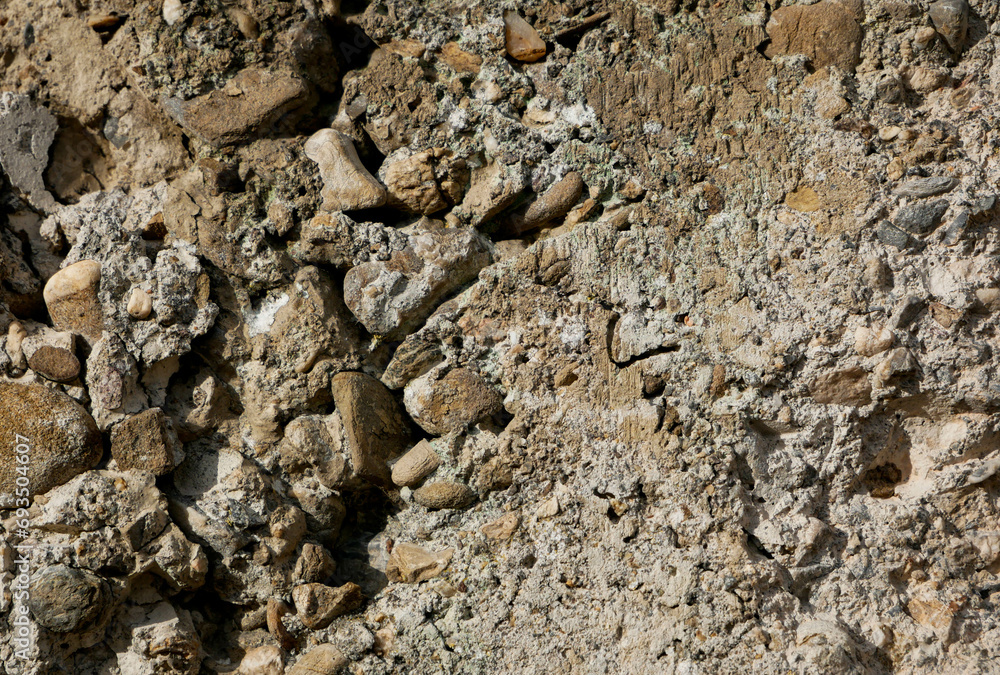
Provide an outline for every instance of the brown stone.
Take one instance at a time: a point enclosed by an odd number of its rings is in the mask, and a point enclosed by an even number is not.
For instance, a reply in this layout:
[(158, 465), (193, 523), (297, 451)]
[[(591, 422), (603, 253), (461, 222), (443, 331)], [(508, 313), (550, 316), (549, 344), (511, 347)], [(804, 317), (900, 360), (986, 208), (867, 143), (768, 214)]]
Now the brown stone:
[(292, 599), (296, 607), (297, 615), (304, 625), (311, 629), (319, 629), (324, 628), (330, 624), (334, 618), (353, 611), (359, 607), (364, 599), (359, 585), (350, 582), (336, 588), (317, 583), (302, 584), (292, 589)]
[(392, 481), (399, 486), (411, 486), (418, 483), (437, 469), (441, 462), (438, 455), (428, 441), (424, 439), (408, 451), (392, 467)]
[(403, 413), (392, 394), (382, 383), (367, 375), (355, 372), (345, 372), (337, 375), (332, 381), (332, 392), (337, 409), (341, 416), (355, 473), (362, 478), (378, 485), (388, 487), (391, 483), (388, 461), (398, 456), (406, 449), (410, 436), (410, 428)]
[(811, 212), (819, 210), (821, 207), (820, 197), (812, 187), (802, 187), (786, 195), (785, 202), (788, 207), (801, 212)]
[(100, 433), (95, 422), (85, 409), (67, 395), (42, 385), (0, 382), (0, 459), (0, 504), (9, 503), (17, 486), (16, 479), (22, 476), (17, 467), (26, 466), (27, 489), (30, 495), (40, 494), (66, 482), (80, 473), (94, 467), (100, 460), (102, 454)]
[(860, 61), (863, 31), (855, 15), (848, 6), (835, 0), (825, 0), (812, 5), (792, 5), (779, 8), (772, 15), (766, 27), (771, 42), (765, 53), (769, 59), (780, 55), (805, 54), (816, 70), (832, 64), (853, 73)]
[(241, 71), (220, 89), (188, 101), (167, 98), (163, 106), (182, 127), (211, 145), (219, 147), (239, 142), (280, 123), (283, 117), (306, 103), (310, 94), (309, 87), (299, 77), (250, 68)]
[(79, 375), (81, 366), (79, 361), (75, 355), (67, 349), (48, 345), (43, 345), (34, 351), (27, 359), (29, 367), (38, 374), (50, 380), (57, 382), (69, 382), (75, 379)]
[(477, 497), (475, 491), (463, 484), (445, 481), (441, 481), (428, 484), (414, 491), (413, 496), (415, 502), (429, 509), (459, 509), (467, 507), (475, 501)]
[(92, 342), (99, 340), (103, 329), (103, 313), (98, 295), (98, 291), (101, 277), (101, 264), (92, 260), (83, 260), (66, 267), (52, 276), (46, 284), (42, 294), (54, 327), (59, 330), (64, 330), (80, 334)]
[(439, 575), (449, 564), (455, 552), (453, 548), (444, 549), (433, 553), (417, 545), (406, 543), (401, 543), (394, 546), (386, 570), (386, 575), (390, 582), (418, 583)]
[(460, 430), (503, 409), (503, 400), (500, 394), (473, 371), (463, 368), (458, 368), (451, 371), (440, 380), (431, 382), (419, 381), (408, 384), (404, 400), (408, 411), (416, 422), (429, 433), (439, 435)]
[(523, 212), (514, 214), (510, 219), (507, 228), (511, 236), (517, 236), (538, 228), (565, 215), (577, 202), (583, 194), (584, 184), (581, 175), (577, 172), (570, 172), (546, 191)]
[(147, 470), (158, 476), (170, 473), (183, 458), (182, 447), (168, 419), (160, 408), (152, 408), (125, 419), (114, 426), (111, 431), (111, 452), (120, 470)]
[(346, 657), (334, 646), (330, 644), (320, 644), (306, 653), (287, 671), (286, 675), (335, 675), (343, 670), (349, 663)]
[(816, 402), (826, 404), (833, 404), (857, 406), (867, 405), (870, 401), (871, 387), (867, 373), (862, 369), (857, 367), (822, 374), (815, 379), (810, 386), (810, 394)]
[(482, 63), (482, 58), (476, 55), (463, 50), (454, 42), (450, 42), (445, 44), (440, 53), (440, 59), (453, 69), (459, 72), (479, 73)]
[(437, 364), (443, 361), (444, 357), (439, 346), (435, 343), (427, 341), (419, 334), (413, 334), (406, 339), (396, 350), (390, 362), (383, 373), (382, 380), (390, 389), (401, 389), (410, 381), (424, 374)]
[(527, 62), (534, 62), (545, 56), (546, 46), (534, 28), (515, 12), (507, 10), (504, 14), (506, 52), (516, 60)]
[(509, 513), (481, 527), (480, 532), (485, 536), (492, 539), (510, 539), (520, 524), (520, 517), (514, 513)]

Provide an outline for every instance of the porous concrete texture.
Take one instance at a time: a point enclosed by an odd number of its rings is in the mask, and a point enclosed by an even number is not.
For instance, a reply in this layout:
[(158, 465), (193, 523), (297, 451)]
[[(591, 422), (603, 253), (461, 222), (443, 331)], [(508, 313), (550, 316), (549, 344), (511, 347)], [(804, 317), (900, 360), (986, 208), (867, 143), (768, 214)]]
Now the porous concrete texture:
[[(301, 675), (307, 673), (880, 674), (994, 673), (1000, 653), (1000, 475), (998, 119), (1000, 4), (983, 0), (342, 0), (88, 0), (7, 0), (0, 5), (0, 659), (9, 675), (68, 673)], [(28, 599), (15, 594), (26, 549)]]

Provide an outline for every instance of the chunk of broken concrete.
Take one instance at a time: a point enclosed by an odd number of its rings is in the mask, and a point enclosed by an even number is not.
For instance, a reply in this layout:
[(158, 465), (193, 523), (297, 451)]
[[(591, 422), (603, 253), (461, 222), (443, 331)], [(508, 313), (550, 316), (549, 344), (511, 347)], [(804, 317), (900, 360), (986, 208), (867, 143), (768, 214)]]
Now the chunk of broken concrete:
[(321, 192), (323, 199), (322, 209), (326, 211), (349, 211), (382, 206), (386, 201), (386, 190), (363, 166), (351, 139), (344, 134), (334, 129), (323, 129), (312, 135), (306, 142), (304, 148), (306, 156), (313, 160), (318, 165), (324, 185)]
[(46, 212), (54, 210), (58, 205), (46, 188), (43, 177), (49, 162), (49, 150), (58, 128), (56, 117), (44, 108), (33, 104), (28, 96), (5, 91), (0, 96), (0, 166), (15, 189), (23, 195), (32, 206)]
[(348, 307), (370, 333), (390, 339), (404, 336), (420, 325), (446, 296), (474, 279), (491, 260), (488, 243), (475, 231), (445, 228), (432, 221), (424, 221), (409, 235), (409, 245), (401, 251), (394, 252), (388, 261), (375, 261), (356, 266), (347, 272), (344, 283), (344, 299)]

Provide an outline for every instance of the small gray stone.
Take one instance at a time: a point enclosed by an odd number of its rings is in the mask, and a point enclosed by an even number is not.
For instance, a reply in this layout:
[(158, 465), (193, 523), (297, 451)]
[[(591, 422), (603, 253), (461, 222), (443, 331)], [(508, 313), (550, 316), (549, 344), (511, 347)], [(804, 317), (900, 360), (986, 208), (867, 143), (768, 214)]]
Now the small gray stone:
[(947, 246), (954, 246), (962, 240), (970, 220), (970, 211), (964, 208), (949, 224), (946, 229), (942, 241)]
[(908, 295), (898, 304), (893, 313), (890, 320), (891, 325), (896, 328), (904, 328), (910, 324), (919, 314), (923, 310), (925, 305), (924, 300), (916, 296)]
[(56, 565), (45, 568), (36, 574), (31, 583), (28, 606), (37, 623), (53, 631), (63, 633), (89, 628), (98, 623), (110, 604), (110, 591), (105, 581), (92, 573), (62, 565)]
[(882, 221), (878, 226), (876, 230), (876, 235), (880, 242), (888, 246), (895, 246), (898, 250), (903, 250), (912, 246), (917, 241), (908, 234), (887, 221)]
[(945, 193), (950, 191), (958, 185), (958, 180), (950, 177), (938, 177), (916, 178), (908, 181), (898, 186), (893, 190), (893, 194), (900, 196), (919, 198), (927, 197)]
[(894, 220), (894, 224), (901, 229), (914, 234), (921, 235), (930, 233), (937, 228), (950, 204), (945, 200), (938, 200), (933, 202), (913, 204), (903, 207), (897, 214)]
[(930, 5), (929, 15), (935, 27), (945, 40), (953, 51), (960, 52), (965, 44), (968, 32), (969, 6), (967, 0), (938, 0)]

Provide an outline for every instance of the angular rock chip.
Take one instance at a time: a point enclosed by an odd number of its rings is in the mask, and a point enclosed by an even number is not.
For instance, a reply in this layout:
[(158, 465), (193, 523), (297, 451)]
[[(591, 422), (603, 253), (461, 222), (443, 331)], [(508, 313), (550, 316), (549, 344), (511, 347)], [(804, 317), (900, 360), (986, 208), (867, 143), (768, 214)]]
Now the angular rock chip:
[(296, 587), (292, 590), (292, 599), (295, 605), (298, 616), (304, 625), (312, 629), (320, 629), (329, 625), (333, 619), (356, 609), (360, 606), (363, 600), (361, 589), (357, 584), (349, 583), (336, 588), (317, 583), (304, 584)]
[(953, 51), (960, 52), (963, 48), (967, 38), (970, 7), (967, 0), (938, 0), (930, 4), (929, 15), (938, 33), (942, 36)]
[(426, 376), (413, 381), (405, 388), (404, 404), (413, 419), (429, 434), (443, 435), (453, 431), (459, 431), (483, 418), (503, 410), (503, 399), (499, 392), (486, 383), (478, 374), (465, 368), (458, 368), (451, 371), (440, 380), (429, 380)]
[(510, 539), (520, 524), (520, 517), (514, 513), (508, 513), (480, 528), (480, 532), (485, 536), (492, 539)]
[(85, 409), (67, 395), (42, 385), (0, 382), (0, 438), (4, 439), (0, 447), (0, 503), (6, 503), (13, 495), (19, 474), (18, 467), (26, 467), (28, 487), (32, 495), (44, 493), (96, 465), (102, 454), (100, 433), (95, 422)]
[(335, 376), (332, 382), (332, 390), (335, 404), (343, 423), (353, 466), (356, 475), (379, 486), (390, 486), (391, 472), (386, 462), (402, 454), (410, 438), (410, 428), (403, 413), (392, 394), (382, 383), (367, 375), (355, 372), (344, 372)]
[(344, 299), (348, 307), (370, 333), (386, 338), (398, 338), (418, 327), (433, 311), (441, 300), (475, 278), (491, 260), (488, 245), (476, 231), (438, 227), (428, 223), (417, 226), (410, 235), (408, 248), (392, 254), (389, 260), (365, 263), (349, 270), (344, 280)]
[(406, 543), (399, 543), (394, 546), (386, 569), (386, 575), (390, 582), (418, 583), (439, 575), (449, 564), (455, 552), (454, 548), (449, 548), (439, 551), (431, 552), (417, 545)]
[(893, 195), (919, 198), (932, 196), (948, 192), (955, 188), (959, 183), (957, 179), (950, 177), (941, 176), (937, 177), (917, 178), (909, 180), (893, 189)]
[(432, 510), (445, 509), (462, 509), (473, 503), (477, 497), (476, 492), (464, 484), (445, 481), (439, 481), (424, 486), (413, 492), (413, 499), (420, 505)]
[(771, 42), (764, 53), (769, 59), (780, 55), (805, 54), (816, 70), (832, 64), (853, 73), (860, 61), (863, 32), (857, 17), (843, 4), (834, 0), (825, 0), (812, 5), (792, 5), (779, 8), (772, 15), (766, 26)]
[(867, 405), (870, 401), (871, 387), (867, 374), (862, 368), (849, 368), (842, 370), (822, 374), (815, 379), (810, 386), (810, 394), (817, 403), (857, 406)]
[(296, 76), (248, 68), (239, 72), (220, 89), (188, 101), (173, 98), (163, 101), (164, 108), (182, 127), (212, 146), (219, 147), (243, 141), (281, 121), (284, 116), (307, 102), (310, 92), (308, 85)]
[(323, 210), (331, 212), (356, 210), (382, 206), (386, 201), (386, 188), (369, 173), (362, 163), (351, 139), (344, 134), (333, 129), (323, 129), (312, 135), (304, 146), (305, 154), (319, 166), (320, 174), (324, 184), (321, 194), (323, 198)]
[(98, 294), (101, 277), (101, 264), (93, 260), (82, 260), (64, 268), (51, 277), (44, 287), (43, 296), (54, 326), (60, 330), (67, 330), (81, 335), (92, 343), (100, 339), (104, 327), (103, 312)]
[(937, 228), (949, 207), (949, 202), (945, 200), (937, 200), (933, 202), (910, 204), (900, 209), (894, 219), (894, 224), (901, 229), (913, 234), (922, 235), (928, 234)]
[(170, 421), (160, 408), (151, 408), (116, 424), (111, 431), (111, 452), (121, 470), (137, 469), (151, 471), (154, 475), (161, 476), (171, 472), (184, 458), (183, 449)]
[(534, 62), (545, 56), (546, 50), (545, 44), (538, 34), (536, 30), (514, 11), (505, 11), (504, 15), (506, 51), (514, 59), (525, 62)]

